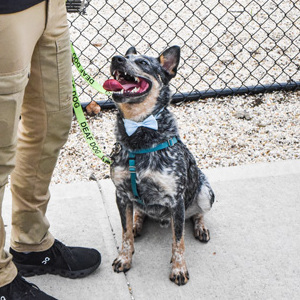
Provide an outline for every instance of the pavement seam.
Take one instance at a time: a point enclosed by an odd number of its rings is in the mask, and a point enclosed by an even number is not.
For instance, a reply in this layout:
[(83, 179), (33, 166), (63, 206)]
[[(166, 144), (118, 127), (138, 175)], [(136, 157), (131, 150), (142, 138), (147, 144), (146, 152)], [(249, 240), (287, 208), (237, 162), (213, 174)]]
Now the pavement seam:
[[(106, 215), (108, 219), (110, 227), (113, 237), (115, 245), (116, 248), (119, 253), (119, 247), (117, 242), (116, 235), (113, 228), (105, 203), (105, 197), (103, 197), (103, 195), (100, 182), (99, 181), (92, 178), (92, 180), (95, 180), (97, 184), (99, 191), (101, 195), (101, 199), (102, 199), (105, 210)], [(122, 273), (124, 274), (127, 286), (130, 297), (131, 300), (135, 300), (133, 293), (133, 291), (127, 275), (127, 273)]]

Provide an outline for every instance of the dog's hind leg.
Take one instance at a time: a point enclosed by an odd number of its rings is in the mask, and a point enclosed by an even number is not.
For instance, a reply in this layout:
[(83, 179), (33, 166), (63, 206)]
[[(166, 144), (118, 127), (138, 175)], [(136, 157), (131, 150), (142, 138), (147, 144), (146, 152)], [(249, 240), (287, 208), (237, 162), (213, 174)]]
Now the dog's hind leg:
[(189, 279), (189, 274), (187, 269), (185, 260), (184, 255), (185, 250), (184, 237), (184, 227), (185, 217), (184, 206), (183, 201), (180, 201), (177, 206), (172, 216), (172, 229), (173, 233), (172, 256), (171, 261), (172, 265), (172, 269), (170, 275), (170, 280), (179, 285), (183, 285), (187, 283)]
[(209, 231), (204, 224), (204, 221), (203, 214), (199, 213), (192, 216), (192, 218), (194, 225), (194, 234), (195, 238), (204, 243), (208, 242), (210, 239), (210, 235)]
[(133, 224), (133, 206), (131, 202), (124, 203), (117, 195), (117, 202), (120, 214), (123, 232), (122, 235), (122, 247), (118, 257), (114, 261), (112, 265), (115, 272), (119, 273), (120, 272), (124, 272), (128, 271), (131, 267), (132, 260), (132, 256), (134, 252)]
[(143, 227), (143, 223), (145, 218), (145, 214), (140, 210), (138, 208), (134, 208), (133, 228), (133, 230), (134, 237), (137, 237), (141, 235), (142, 227)]
[(199, 187), (200, 185), (200, 190), (197, 197), (197, 204), (199, 208), (198, 213), (192, 215), (192, 219), (194, 224), (194, 234), (195, 238), (204, 243), (208, 242), (210, 239), (210, 234), (204, 223), (204, 219), (203, 215), (210, 210), (214, 202), (215, 198), (214, 192), (213, 191), (204, 174), (201, 171), (199, 179), (200, 180)]

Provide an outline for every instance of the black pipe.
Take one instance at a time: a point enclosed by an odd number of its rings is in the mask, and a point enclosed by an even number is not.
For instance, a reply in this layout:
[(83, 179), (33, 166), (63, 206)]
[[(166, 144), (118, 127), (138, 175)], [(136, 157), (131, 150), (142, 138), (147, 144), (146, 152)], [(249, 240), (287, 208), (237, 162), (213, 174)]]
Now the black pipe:
[[(292, 81), (287, 83), (279, 83), (267, 85), (261, 85), (241, 87), (237, 88), (213, 89), (204, 91), (185, 93), (178, 93), (173, 95), (172, 98), (171, 103), (176, 103), (186, 101), (195, 101), (201, 99), (216, 97), (234, 96), (237, 95), (249, 94), (268, 93), (276, 91), (295, 91), (300, 89), (300, 81), (296, 82)], [(97, 105), (98, 103), (102, 109), (110, 109), (115, 108), (115, 104), (109, 100), (104, 101), (96, 101)], [(90, 103), (82, 103), (83, 110)]]
[(85, 6), (84, 5), (85, 0), (67, 0), (66, 3), (66, 8), (68, 13), (80, 13), (81, 9)]

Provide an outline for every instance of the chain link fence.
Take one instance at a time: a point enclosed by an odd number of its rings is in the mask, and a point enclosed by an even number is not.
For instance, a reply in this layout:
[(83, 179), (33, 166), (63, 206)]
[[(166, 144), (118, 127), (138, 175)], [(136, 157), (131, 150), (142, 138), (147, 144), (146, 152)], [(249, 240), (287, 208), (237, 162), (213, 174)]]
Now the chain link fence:
[[(156, 56), (169, 46), (176, 45), (181, 46), (181, 60), (176, 78), (172, 80), (173, 99), (179, 101), (202, 98), (208, 96), (217, 96), (250, 92), (260, 92), (284, 89), (289, 90), (300, 88), (300, 0), (206, 0), (202, 1), (182, 0), (85, 0), (68, 0), (67, 4), (72, 42), (82, 65), (91, 76), (101, 84), (110, 76), (109, 71), (110, 59), (117, 54), (124, 54), (130, 46), (135, 46), (139, 53)], [(92, 99), (100, 102), (102, 106), (111, 106), (111, 100), (93, 90), (80, 78), (74, 68), (74, 73), (81, 101), (88, 102)]]

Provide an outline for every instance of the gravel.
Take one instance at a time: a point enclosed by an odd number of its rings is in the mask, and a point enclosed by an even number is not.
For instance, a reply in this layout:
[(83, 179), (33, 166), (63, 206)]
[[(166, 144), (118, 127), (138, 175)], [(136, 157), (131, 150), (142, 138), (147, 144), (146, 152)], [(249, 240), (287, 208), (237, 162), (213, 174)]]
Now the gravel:
[[(182, 47), (182, 58), (177, 76), (172, 82), (173, 88), (177, 88), (182, 92), (194, 90), (205, 90), (213, 88), (235, 87), (278, 82), (286, 82), (298, 79), (299, 57), (299, 29), (297, 21), (297, 12), (299, 8), (294, 1), (282, 1), (277, 5), (271, 1), (262, 6), (254, 1), (248, 0), (235, 1), (231, 0), (225, 4), (221, 1), (201, 1), (201, 5), (192, 1), (146, 1), (132, 0), (129, 4), (122, 0), (110, 1), (89, 1), (84, 14), (69, 14), (71, 37), (82, 64), (93, 78), (101, 84), (109, 75), (110, 58), (117, 53), (124, 53), (130, 46), (135, 45), (139, 53), (155, 55), (170, 45), (176, 44)], [(300, 91), (291, 93), (281, 92), (251, 96), (241, 96), (210, 99), (173, 105), (170, 108), (176, 116), (181, 137), (194, 155), (199, 168), (205, 169), (300, 158)], [(86, 143), (77, 123), (74, 118), (68, 141), (61, 151), (51, 184), (109, 178), (109, 167), (93, 154)], [(116, 110), (104, 110), (95, 117), (87, 117), (91, 129), (102, 151), (109, 155), (115, 142), (114, 129)], [(82, 78), (76, 78), (77, 88), (81, 102), (87, 102), (91, 99), (106, 100), (86, 84)]]
[[(191, 1), (183, 0), (134, 0), (126, 1), (122, 0), (106, 1), (86, 1), (87, 7), (84, 14), (67, 14), (70, 24), (71, 38), (82, 65), (95, 80), (101, 83), (108, 77), (111, 57), (117, 54), (124, 54), (130, 46), (135, 46), (139, 53), (152, 56), (156, 56), (169, 46), (176, 45), (181, 46), (181, 57), (177, 74), (170, 84), (180, 93), (195, 91), (204, 91), (212, 89), (235, 88), (260, 84), (266, 85), (276, 83), (284, 83), (292, 80), (299, 81), (299, 72), (300, 58), (299, 54), (300, 42), (300, 1), (293, 0), (275, 1), (231, 0), (224, 1), (216, 0)], [(74, 67), (74, 73), (81, 101), (87, 102), (91, 99), (106, 100), (107, 97), (97, 93), (85, 84), (83, 79), (77, 78), (78, 74)]]
[[(182, 139), (196, 158), (197, 165), (202, 169), (216, 168), (263, 162), (274, 162), (274, 161), (300, 158), (300, 91), (294, 92), (280, 92), (265, 94), (208, 99), (195, 102), (189, 102), (170, 106), (171, 110), (177, 118), (180, 135)], [(52, 179), (52, 184), (68, 183), (79, 181), (99, 180), (109, 178), (109, 167), (93, 154), (86, 143), (75, 118), (74, 118), (68, 141), (62, 149)], [(99, 145), (103, 152), (109, 154), (115, 142), (114, 129), (116, 114), (117, 110), (104, 110), (94, 117), (87, 117), (89, 125)]]

